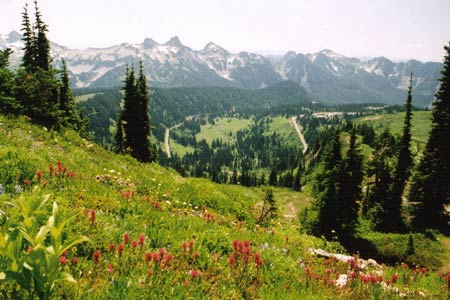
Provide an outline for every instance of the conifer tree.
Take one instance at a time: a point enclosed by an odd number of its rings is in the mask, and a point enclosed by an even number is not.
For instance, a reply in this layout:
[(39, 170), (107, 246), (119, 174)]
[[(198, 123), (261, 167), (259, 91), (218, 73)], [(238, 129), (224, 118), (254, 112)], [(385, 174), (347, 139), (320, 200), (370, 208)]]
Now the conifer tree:
[(137, 146), (136, 153), (137, 154), (136, 158), (143, 162), (153, 162), (156, 158), (156, 152), (153, 152), (153, 155), (151, 154), (150, 149), (151, 148), (149, 139), (151, 130), (150, 125), (150, 118), (148, 113), (149, 99), (149, 91), (147, 85), (147, 81), (145, 75), (142, 61), (140, 61), (139, 76), (136, 83), (137, 87), (137, 94), (140, 114), (139, 119), (139, 125), (137, 129), (137, 137), (140, 142)]
[(272, 169), (270, 174), (269, 175), (269, 185), (272, 186), (276, 186), (277, 184), (277, 173), (275, 169)]
[(144, 73), (143, 67), (141, 62), (139, 73), (139, 77), (137, 80), (134, 69), (132, 65), (131, 70), (127, 67), (124, 85), (124, 105), (118, 119), (115, 139), (116, 147), (116, 151), (120, 153), (128, 153), (141, 162), (151, 162), (157, 159), (157, 150), (155, 146), (151, 146), (149, 141), (150, 133), (150, 120), (148, 114), (148, 89), (146, 85), (146, 79)]
[(301, 189), (301, 164), (299, 164), (297, 170), (297, 171), (294, 178), (293, 186), (293, 190), (296, 191), (300, 191)]
[(392, 183), (389, 189), (389, 194), (384, 201), (382, 226), (384, 231), (393, 232), (404, 231), (404, 223), (402, 219), (402, 197), (406, 182), (410, 175), (410, 171), (412, 164), (412, 155), (410, 150), (411, 138), (412, 99), (412, 74), (411, 74), (407, 97), (405, 105), (405, 109), (406, 109), (404, 122), (403, 133), (398, 147), (397, 162)]
[(363, 215), (372, 222), (373, 227), (376, 229), (385, 231), (387, 226), (385, 225), (387, 221), (385, 217), (385, 209), (389, 210), (390, 201), (390, 189), (393, 182), (392, 168), (389, 163), (395, 152), (395, 139), (387, 129), (382, 134), (378, 136), (373, 160), (369, 164), (368, 176), (374, 176), (374, 181), (368, 185), (367, 195), (363, 203)]
[(315, 212), (316, 220), (310, 220), (314, 223), (310, 226), (314, 234), (319, 236), (323, 235), (327, 238), (331, 238), (340, 226), (338, 218), (338, 210), (343, 209), (341, 200), (342, 194), (342, 162), (340, 136), (339, 131), (336, 130), (331, 141), (327, 145), (323, 153), (322, 160), (313, 185), (313, 194), (315, 198), (313, 202), (311, 210)]
[(30, 74), (36, 70), (35, 65), (36, 56), (35, 37), (36, 39), (30, 20), (28, 12), (28, 4), (25, 4), (23, 13), (22, 14), (22, 29), (21, 27), (22, 33), (22, 39), (24, 43), (24, 53), (21, 66), (24, 67)]
[(43, 22), (41, 13), (39, 9), (37, 1), (34, 1), (35, 7), (35, 29), (36, 33), (35, 44), (36, 58), (35, 56), (36, 61), (35, 62), (36, 66), (48, 72), (51, 68), (50, 45), (49, 41), (46, 36), (46, 32), (48, 31), (47, 25)]
[(414, 214), (413, 224), (418, 228), (434, 228), (438, 229), (449, 230), (448, 220), (443, 207), (450, 204), (450, 144), (449, 140), (450, 134), (450, 43), (444, 47), (446, 53), (444, 60), (444, 65), (441, 72), (440, 85), (435, 97), (433, 105), (432, 120), (432, 128), (424, 152), (417, 169), (413, 177), (409, 198), (410, 201), (419, 203)]
[(61, 85), (59, 91), (59, 108), (61, 112), (61, 122), (63, 125), (71, 127), (76, 130), (80, 132), (80, 134), (85, 135), (87, 134), (87, 126), (86, 121), (79, 112), (76, 107), (75, 100), (70, 87), (70, 80), (65, 60), (62, 60), (61, 81)]
[(7, 114), (20, 112), (21, 108), (20, 104), (16, 100), (13, 96), (14, 80), (13, 73), (8, 69), (9, 61), (9, 57), (12, 52), (11, 49), (8, 48), (4, 50), (0, 50), (0, 112)]
[(350, 138), (350, 146), (343, 163), (343, 168), (341, 201), (342, 201), (341, 205), (342, 209), (338, 210), (338, 217), (341, 230), (345, 235), (353, 235), (357, 224), (359, 205), (357, 201), (361, 198), (361, 185), (364, 173), (363, 170), (363, 157), (357, 144), (356, 129), (353, 127)]

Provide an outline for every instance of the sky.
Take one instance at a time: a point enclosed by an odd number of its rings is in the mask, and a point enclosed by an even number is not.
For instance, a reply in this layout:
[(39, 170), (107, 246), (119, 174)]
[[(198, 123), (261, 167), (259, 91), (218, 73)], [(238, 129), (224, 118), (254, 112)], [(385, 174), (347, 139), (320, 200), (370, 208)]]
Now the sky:
[[(444, 53), (443, 46), (450, 41), (450, 0), (125, 0), (38, 0), (44, 21), (49, 25), (48, 37), (54, 42), (71, 48), (106, 47), (126, 42), (131, 43), (141, 43), (147, 36), (160, 43), (164, 43), (174, 36), (178, 36), (183, 44), (195, 50), (202, 49), (210, 40), (232, 52), (249, 51), (264, 54), (283, 54), (290, 50), (302, 53), (314, 53), (324, 49), (329, 49), (346, 56), (365, 58), (383, 56), (395, 60), (417, 59), (423, 61), (442, 61)], [(33, 7), (31, 0), (0, 0), (0, 33), (5, 34), (13, 30), (19, 30), (21, 26), (21, 13), (26, 2), (30, 3), (30, 12)]]

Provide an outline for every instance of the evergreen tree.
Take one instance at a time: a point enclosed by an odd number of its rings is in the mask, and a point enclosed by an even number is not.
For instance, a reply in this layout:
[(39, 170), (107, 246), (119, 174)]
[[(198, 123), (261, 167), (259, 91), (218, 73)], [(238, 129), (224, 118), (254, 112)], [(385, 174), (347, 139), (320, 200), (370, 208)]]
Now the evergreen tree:
[(443, 47), (446, 51), (443, 69), (441, 72), (440, 85), (436, 94), (432, 115), (432, 128), (424, 152), (417, 169), (413, 177), (409, 198), (410, 201), (419, 203), (414, 214), (413, 224), (419, 228), (432, 228), (449, 230), (448, 219), (444, 210), (444, 206), (450, 204), (450, 144), (449, 140), (450, 134), (450, 44)]
[(350, 138), (350, 146), (343, 163), (344, 167), (342, 181), (342, 203), (340, 206), (343, 208), (338, 211), (338, 216), (341, 229), (345, 235), (353, 235), (357, 224), (359, 205), (357, 201), (361, 198), (361, 185), (364, 173), (363, 170), (363, 157), (357, 144), (356, 129), (353, 127)]
[(332, 139), (327, 145), (323, 153), (321, 164), (316, 176), (313, 186), (313, 194), (315, 198), (312, 204), (312, 209), (316, 214), (316, 219), (311, 221), (315, 223), (310, 227), (314, 230), (312, 233), (319, 236), (323, 235), (328, 238), (331, 238), (340, 226), (338, 218), (338, 210), (343, 209), (341, 200), (342, 192), (342, 164), (341, 147), (339, 131), (336, 130)]
[(76, 108), (75, 99), (72, 93), (70, 86), (70, 81), (68, 72), (65, 60), (62, 60), (61, 81), (59, 92), (59, 108), (61, 112), (61, 123), (66, 126), (72, 127), (74, 129), (80, 132), (80, 134), (84, 136), (87, 135), (87, 121), (80, 113)]
[[(141, 162), (150, 162), (156, 160), (157, 154), (156, 146), (150, 147), (149, 137), (150, 135), (150, 122), (148, 114), (148, 89), (146, 85), (146, 79), (144, 73), (143, 67), (141, 62), (138, 80), (136, 78), (133, 65), (130, 71), (127, 67), (124, 85), (124, 104), (117, 123), (117, 127), (115, 139), (116, 145), (116, 151), (123, 153), (128, 153)], [(197, 171), (203, 173), (200, 168)]]
[(24, 53), (21, 66), (25, 68), (29, 73), (36, 71), (35, 65), (36, 55), (35, 38), (35, 34), (32, 28), (32, 24), (31, 24), (28, 12), (28, 4), (25, 4), (24, 9), (22, 16), (23, 20), (22, 21), (22, 39), (24, 43)]
[(14, 80), (14, 76), (12, 72), (8, 68), (9, 61), (9, 57), (12, 52), (11, 49), (8, 48), (4, 50), (0, 50), (0, 112), (7, 114), (20, 112), (21, 108), (20, 104), (16, 100), (13, 96)]
[(257, 222), (259, 224), (266, 224), (272, 219), (276, 217), (278, 209), (273, 194), (273, 190), (270, 188), (264, 190), (263, 206), (261, 210), (261, 214), (260, 215)]
[(394, 175), (393, 182), (389, 190), (389, 194), (385, 201), (383, 216), (383, 230), (390, 232), (396, 232), (404, 230), (404, 223), (402, 219), (402, 197), (406, 182), (410, 175), (410, 171), (412, 164), (412, 155), (410, 150), (411, 136), (412, 101), (412, 74), (411, 74), (407, 97), (405, 105), (406, 112), (405, 113), (403, 132), (400, 143), (398, 146), (397, 162)]
[(269, 185), (272, 186), (276, 186), (277, 184), (277, 174), (275, 170), (276, 169), (272, 169), (270, 174), (269, 175)]
[(50, 45), (49, 41), (46, 36), (47, 29), (47, 25), (43, 22), (41, 13), (39, 9), (37, 1), (34, 1), (35, 7), (35, 28), (36, 34), (35, 43), (36, 59), (35, 63), (36, 67), (40, 68), (48, 72), (51, 68)]
[(293, 185), (293, 190), (296, 191), (300, 191), (301, 189), (301, 166), (299, 163), (297, 170), (294, 180)]
[(136, 158), (143, 162), (151, 162), (156, 160), (156, 152), (154, 152), (152, 156), (150, 150), (151, 149), (150, 140), (149, 140), (151, 131), (150, 124), (150, 118), (148, 113), (149, 99), (149, 91), (147, 85), (147, 81), (145, 75), (142, 61), (140, 61), (139, 76), (136, 84), (139, 109), (140, 114), (139, 119), (139, 125), (137, 128), (137, 135), (140, 142), (137, 146), (136, 153), (137, 154)]
[(363, 203), (363, 215), (372, 222), (373, 228), (380, 230), (384, 230), (388, 227), (385, 225), (388, 220), (386, 220), (385, 209), (389, 211), (390, 199), (391, 196), (390, 189), (393, 182), (392, 168), (388, 162), (393, 158), (395, 151), (395, 138), (390, 134), (388, 130), (385, 130), (377, 139), (373, 160), (369, 164), (368, 176), (374, 176), (374, 181), (369, 183), (366, 197)]
[(124, 154), (124, 137), (123, 126), (122, 113), (120, 113), (116, 124), (116, 130), (114, 138), (115, 143), (114, 150), (115, 152), (120, 154)]

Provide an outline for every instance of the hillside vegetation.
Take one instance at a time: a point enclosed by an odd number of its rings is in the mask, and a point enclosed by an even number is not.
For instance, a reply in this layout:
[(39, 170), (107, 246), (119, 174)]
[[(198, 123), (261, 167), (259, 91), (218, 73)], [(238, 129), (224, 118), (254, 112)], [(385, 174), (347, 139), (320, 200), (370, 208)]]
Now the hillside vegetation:
[[(230, 185), (218, 185), (203, 179), (186, 179), (171, 171), (154, 164), (141, 164), (127, 156), (113, 154), (69, 131), (57, 133), (29, 123), (26, 119), (0, 116), (0, 136), (1, 184), (0, 209), (2, 213), (0, 275), (2, 297), (6, 299), (34, 298), (49, 299), (206, 299), (326, 299), (335, 298), (358, 299), (396, 299), (406, 294), (409, 299), (446, 299), (447, 287), (445, 280), (426, 269), (417, 269), (413, 266), (385, 267), (381, 270), (360, 268), (358, 257), (346, 264), (334, 259), (323, 259), (309, 253), (308, 248), (321, 248), (331, 252), (345, 252), (339, 244), (298, 233), (298, 222), (287, 213), (307, 204), (308, 196), (281, 189), (276, 189), (274, 195), (279, 217), (260, 221), (261, 226), (256, 224), (265, 201), (263, 190)], [(30, 266), (40, 266), (44, 257), (54, 260), (37, 274), (28, 271)], [(423, 247), (442, 252), (440, 243), (431, 241)], [(344, 287), (337, 287), (345, 276), (348, 281)], [(42, 232), (44, 239), (38, 239), (38, 232)], [(59, 231), (50, 229), (58, 225)], [(416, 249), (423, 249), (418, 243)]]

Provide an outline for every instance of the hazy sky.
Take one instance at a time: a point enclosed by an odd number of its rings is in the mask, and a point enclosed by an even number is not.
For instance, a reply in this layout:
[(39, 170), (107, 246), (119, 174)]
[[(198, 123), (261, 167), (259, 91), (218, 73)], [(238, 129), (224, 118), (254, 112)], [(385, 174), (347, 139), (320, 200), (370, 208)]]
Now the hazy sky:
[[(443, 45), (450, 41), (450, 0), (157, 0), (39, 0), (44, 21), (49, 25), (49, 36), (52, 41), (72, 48), (105, 47), (125, 42), (136, 43), (142, 42), (145, 37), (150, 37), (160, 43), (165, 42), (173, 36), (178, 35), (183, 44), (195, 49), (202, 49), (210, 40), (233, 52), (244, 51), (252, 51), (262, 53), (284, 53), (289, 50), (304, 53), (313, 53), (327, 48), (348, 56), (366, 57), (383, 56), (393, 59), (407, 59), (414, 58), (424, 61), (441, 61), (444, 54)], [(8, 33), (12, 30), (20, 29), (22, 7), (26, 2), (33, 3), (29, 0), (0, 0), (0, 33)]]

